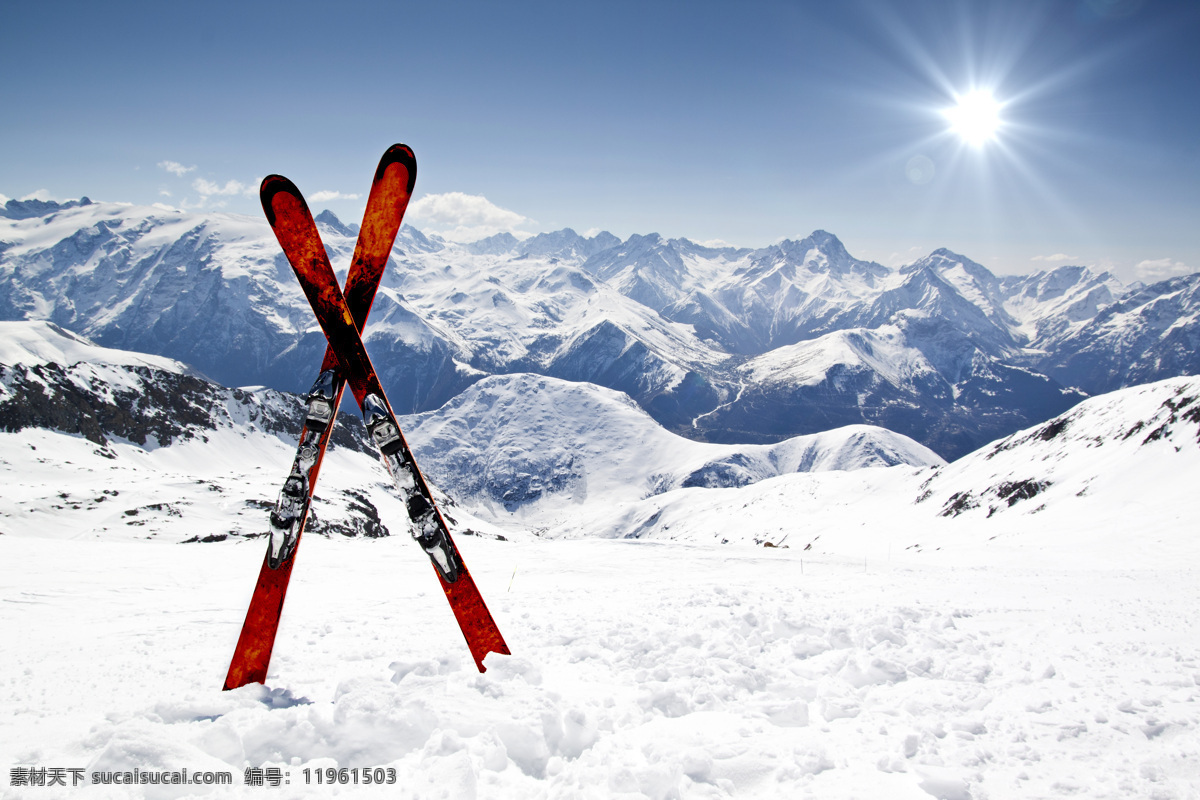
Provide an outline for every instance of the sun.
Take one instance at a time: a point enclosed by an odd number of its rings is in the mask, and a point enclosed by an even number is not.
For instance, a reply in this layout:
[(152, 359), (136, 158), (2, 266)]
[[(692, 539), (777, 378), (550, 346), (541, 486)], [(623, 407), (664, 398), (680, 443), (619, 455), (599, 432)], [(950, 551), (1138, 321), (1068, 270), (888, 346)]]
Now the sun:
[(984, 89), (979, 89), (956, 97), (956, 105), (942, 112), (950, 123), (951, 129), (969, 144), (979, 147), (996, 138), (997, 133), (1003, 123), (1000, 114), (1002, 106), (994, 97), (991, 91)]

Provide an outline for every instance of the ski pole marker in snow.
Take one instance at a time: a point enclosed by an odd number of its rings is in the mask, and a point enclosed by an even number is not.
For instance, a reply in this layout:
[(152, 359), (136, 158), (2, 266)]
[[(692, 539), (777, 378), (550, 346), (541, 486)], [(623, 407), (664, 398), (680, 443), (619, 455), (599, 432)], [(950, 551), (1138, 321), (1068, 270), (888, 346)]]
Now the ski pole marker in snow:
[(263, 180), (260, 195), (266, 216), (313, 309), (336, 362), (336, 371), (351, 388), (381, 459), (408, 511), (413, 536), (429, 557), (479, 670), (484, 672), (483, 660), (490, 651), (505, 654), (510, 652), (459, 551), (408, 446), (361, 339), (362, 320), (357, 318), (337, 281), (311, 213), (301, 193), (290, 180), (274, 174)]
[[(294, 559), (307, 518), (319, 471), (345, 387), (345, 378), (336, 371), (337, 359), (332, 350), (326, 350), (318, 376), (306, 397), (306, 415), (294, 461), (270, 517), (270, 541), (224, 686), (228, 690), (253, 682), (265, 681)], [(411, 149), (401, 143), (391, 146), (381, 158), (374, 177), (345, 288), (348, 307), (360, 327), (366, 321), (416, 180), (416, 163)]]

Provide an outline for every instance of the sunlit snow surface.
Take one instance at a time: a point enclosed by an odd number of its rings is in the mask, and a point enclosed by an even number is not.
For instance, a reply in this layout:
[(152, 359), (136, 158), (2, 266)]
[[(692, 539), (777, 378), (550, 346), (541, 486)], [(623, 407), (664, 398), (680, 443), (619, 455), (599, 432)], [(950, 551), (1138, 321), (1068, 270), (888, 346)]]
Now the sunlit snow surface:
[[(812, 558), (795, 551), (617, 541), (501, 542), (465, 538), (461, 547), (515, 654), (489, 657), (487, 674), (476, 673), (426, 561), (403, 539), (337, 542), (314, 538), (302, 546), (268, 684), (219, 692), (262, 553), (259, 544), (198, 546), (53, 541), (8, 536), (0, 540), (5, 609), (0, 625), (5, 641), (0, 746), (6, 764), (80, 766), (92, 770), (150, 769), (231, 770), (237, 785), (213, 796), (328, 796), (329, 786), (304, 785), (304, 768), (392, 766), (399, 783), (384, 790), (339, 786), (346, 797), (1050, 797), (1191, 797), (1199, 783), (1197, 735), (1200, 654), (1195, 635), (1194, 572), (1168, 568), (1146, 571), (931, 566), (910, 560)], [(241, 786), (244, 766), (280, 766), (292, 781), (285, 791)], [(38, 797), (103, 795), (98, 786), (86, 792), (40, 790)], [(157, 786), (147, 797), (181, 796)]]
[[(949, 464), (770, 475), (740, 488), (668, 488), (658, 494), (617, 490), (621, 470), (601, 470), (602, 447), (580, 455), (593, 476), (587, 497), (564, 491), (561, 511), (539, 538), (498, 512), (478, 520), (465, 501), (454, 509), (459, 545), (513, 652), (477, 673), (425, 555), (408, 539), (374, 460), (346, 448), (332, 451), (322, 474), (319, 513), (334, 514), (350, 489), (366, 492), (394, 533), (383, 539), (306, 536), (299, 552), (267, 685), (220, 692), (266, 545), (263, 538), (180, 544), (183, 539), (265, 530), (265, 512), (292, 457), (288, 443), (239, 424), (165, 447), (107, 446), (38, 428), (0, 434), (0, 638), (5, 642), (0, 667), (0, 797), (254, 797), (637, 798), (773, 797), (854, 798), (1196, 797), (1200, 787), (1200, 638), (1196, 636), (1200, 445), (1200, 379), (1186, 377), (1092, 398), (1068, 413)], [(231, 772), (233, 787), (14, 787), (10, 770), (20, 767)], [(602, 419), (639, 433), (626, 449), (644, 447), (660, 470), (667, 440), (646, 434), (628, 402), (603, 392), (580, 398)], [(393, 767), (394, 786), (318, 785), (315, 769)], [(485, 386), (515, 418), (560, 423), (495, 379)], [(441, 435), (484, 414), (474, 401), (414, 426)], [(474, 429), (482, 444), (471, 458), (496, 458), (508, 440), (487, 423)], [(244, 786), (245, 768), (279, 768), (290, 784)], [(570, 392), (543, 379), (517, 378), (526, 392)], [(712, 456), (698, 451), (672, 466), (676, 475)]]

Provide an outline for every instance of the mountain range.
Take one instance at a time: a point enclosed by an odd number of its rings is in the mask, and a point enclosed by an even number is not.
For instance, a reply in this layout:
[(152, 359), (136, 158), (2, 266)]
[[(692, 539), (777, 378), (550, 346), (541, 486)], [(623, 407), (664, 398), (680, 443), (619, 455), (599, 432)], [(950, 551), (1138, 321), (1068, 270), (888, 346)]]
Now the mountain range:
[[(584, 237), (569, 229), (518, 240), (509, 234), (457, 245), (403, 226), (364, 336), (391, 400), (400, 413), (429, 413), (489, 377), (527, 373), (621, 391), (669, 431), (700, 442), (765, 445), (850, 425), (879, 426), (915, 439), (947, 460), (1063, 412), (1088, 395), (1200, 371), (1200, 274), (1142, 286), (1079, 266), (1002, 278), (966, 257), (941, 248), (898, 270), (852, 257), (835, 235), (822, 231), (762, 248), (711, 247), (652, 234), (621, 239), (606, 232)], [(10, 201), (0, 213), (0, 320), (47, 320), (104, 346), (176, 358), (219, 384), (305, 390), (325, 345), (323, 338), (265, 220), (243, 216), (81, 201), (68, 202)], [(344, 277), (357, 228), (324, 211), (317, 221), (333, 263)]]
[[(1126, 567), (1137, 564), (1192, 563), (1196, 551), (1188, 532), (1198, 510), (1190, 482), (1200, 456), (1200, 377), (1167, 379), (1088, 398), (1061, 415), (1011, 434), (948, 464), (917, 442), (882, 428), (854, 425), (767, 445), (696, 443), (665, 430), (627, 396), (598, 386), (525, 373), (483, 378), (438, 410), (401, 418), (402, 427), (456, 535), (507, 539), (558, 538), (673, 540), (697, 544), (740, 543), (793, 548), (826, 558), (899, 557), (978, 564), (1011, 562)], [(48, 322), (2, 322), (0, 346), (0, 533), (39, 538), (208, 542), (258, 538), (293, 454), (303, 398), (265, 388), (232, 389), (216, 385), (171, 359), (101, 347)], [(404, 533), (407, 515), (363, 434), (361, 421), (343, 414), (321, 475), (307, 531), (316, 536), (363, 539)]]

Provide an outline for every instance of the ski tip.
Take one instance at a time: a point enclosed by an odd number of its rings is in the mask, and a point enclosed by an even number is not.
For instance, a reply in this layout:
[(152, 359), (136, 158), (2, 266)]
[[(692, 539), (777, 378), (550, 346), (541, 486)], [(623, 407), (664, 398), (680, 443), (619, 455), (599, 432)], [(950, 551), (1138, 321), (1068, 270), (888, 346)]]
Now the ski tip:
[(388, 166), (395, 164), (400, 164), (407, 170), (407, 183), (406, 192), (410, 196), (415, 185), (417, 168), (415, 156), (411, 148), (404, 144), (397, 143), (389, 147), (382, 156), (376, 171), (374, 181), (377, 182), (381, 180)]
[(280, 175), (272, 174), (264, 178), (260, 186), (260, 200), (269, 223), (274, 226), (276, 221), (273, 203), (274, 197), (280, 193), (285, 193), (295, 197), (307, 211), (307, 205), (300, 191), (290, 179)]

